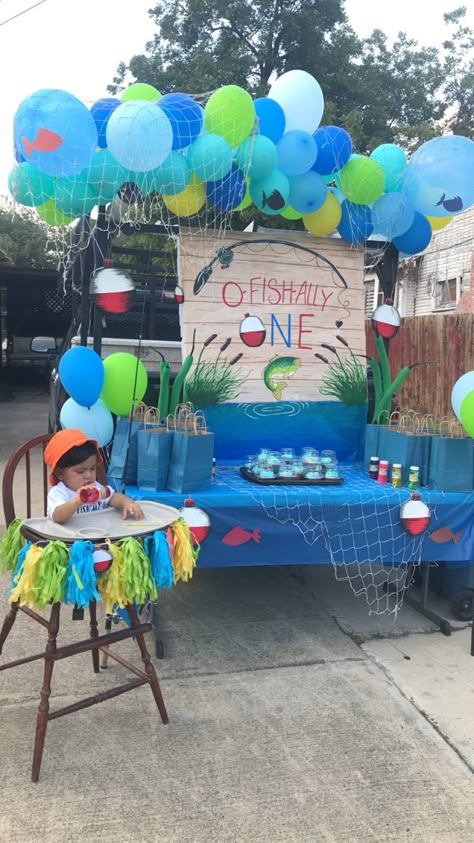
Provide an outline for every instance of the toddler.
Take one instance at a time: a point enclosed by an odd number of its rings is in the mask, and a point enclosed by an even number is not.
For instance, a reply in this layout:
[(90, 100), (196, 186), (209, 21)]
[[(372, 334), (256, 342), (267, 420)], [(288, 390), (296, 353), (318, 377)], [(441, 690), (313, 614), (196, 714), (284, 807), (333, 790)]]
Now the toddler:
[[(128, 496), (114, 492), (108, 494), (109, 490), (96, 481), (97, 466), (103, 462), (97, 442), (87, 438), (80, 430), (68, 429), (56, 433), (49, 442), (44, 453), (44, 461), (50, 468), (49, 480), (51, 487), (48, 493), (47, 506), (47, 516), (57, 523), (64, 523), (75, 514), (99, 510), (109, 506), (122, 510), (124, 520), (130, 515), (137, 519), (143, 518), (143, 513), (139, 505)], [(84, 503), (79, 495), (82, 489), (94, 487), (101, 493), (101, 498), (93, 503)]]

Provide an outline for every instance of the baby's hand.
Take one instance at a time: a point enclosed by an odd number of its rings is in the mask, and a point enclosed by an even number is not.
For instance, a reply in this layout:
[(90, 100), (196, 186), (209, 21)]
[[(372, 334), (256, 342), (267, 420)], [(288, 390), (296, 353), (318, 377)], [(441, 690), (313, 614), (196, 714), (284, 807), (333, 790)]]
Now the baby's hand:
[(123, 508), (123, 516), (122, 516), (124, 520), (130, 515), (139, 520), (143, 518), (144, 514), (139, 504), (130, 498), (127, 498), (124, 503)]

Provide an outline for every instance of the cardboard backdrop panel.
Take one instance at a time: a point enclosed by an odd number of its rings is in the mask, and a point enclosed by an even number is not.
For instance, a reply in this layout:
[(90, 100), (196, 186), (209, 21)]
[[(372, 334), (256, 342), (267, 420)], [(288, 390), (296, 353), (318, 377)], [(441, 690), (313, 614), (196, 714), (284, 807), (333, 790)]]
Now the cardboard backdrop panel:
[[(233, 401), (246, 402), (302, 402), (324, 400), (319, 392), (326, 365), (313, 356), (317, 351), (335, 362), (336, 356), (320, 345), (334, 346), (342, 356), (349, 353), (335, 337), (341, 335), (355, 353), (365, 353), (363, 294), (363, 253), (334, 238), (319, 239), (295, 232), (263, 233), (227, 232), (216, 241), (216, 235), (183, 234), (180, 239), (179, 258), (180, 283), (184, 293), (180, 316), (184, 356), (189, 352), (196, 329), (196, 356), (211, 333), (219, 335), (205, 350), (202, 360), (216, 360), (221, 345), (230, 337), (231, 343), (219, 360), (243, 354), (236, 366), (245, 379)], [(194, 279), (215, 258), (216, 248), (228, 249), (234, 258), (226, 270), (216, 261), (208, 281), (198, 295), (193, 294)]]

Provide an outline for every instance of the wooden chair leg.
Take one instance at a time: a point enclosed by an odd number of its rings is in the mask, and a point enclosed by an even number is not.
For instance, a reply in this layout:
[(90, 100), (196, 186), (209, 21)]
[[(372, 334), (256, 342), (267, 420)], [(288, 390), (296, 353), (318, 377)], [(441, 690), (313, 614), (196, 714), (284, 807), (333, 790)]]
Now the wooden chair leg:
[[(155, 701), (159, 710), (163, 724), (168, 724), (168, 716), (157, 676), (148, 651), (146, 645), (143, 633), (137, 632), (135, 636), (140, 650), (145, 669)], [(129, 615), (132, 628), (136, 628), (139, 626), (136, 613), (135, 607), (130, 604), (125, 608)]]
[(37, 783), (39, 776), (45, 739), (46, 728), (48, 722), (49, 704), (49, 698), (51, 691), (51, 681), (54, 664), (54, 655), (56, 651), (56, 642), (59, 629), (61, 603), (55, 603), (52, 607), (48, 629), (48, 639), (45, 651), (43, 685), (40, 694), (40, 703), (38, 708), (33, 758), (32, 771), (32, 781)]
[(11, 606), (9, 611), (5, 617), (0, 634), (0, 655), (1, 655), (4, 644), (16, 620), (19, 608), (19, 604), (14, 602)]
[[(89, 603), (90, 625), (90, 634), (92, 639), (98, 638), (99, 634), (97, 620), (97, 602), (94, 600)], [(99, 656), (99, 650), (96, 649), (91, 650), (93, 667), (95, 673), (100, 673)]]

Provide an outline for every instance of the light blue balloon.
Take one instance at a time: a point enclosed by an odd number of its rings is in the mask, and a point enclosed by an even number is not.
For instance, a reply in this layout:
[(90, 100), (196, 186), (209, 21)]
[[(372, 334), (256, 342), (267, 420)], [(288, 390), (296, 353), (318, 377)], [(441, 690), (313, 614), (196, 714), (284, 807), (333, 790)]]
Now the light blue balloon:
[(454, 413), (460, 422), (460, 411), (462, 402), (468, 393), (472, 390), (474, 390), (474, 371), (470, 371), (460, 377), (453, 386), (451, 394), (451, 405)]
[(15, 154), (27, 161), (37, 170), (51, 176), (63, 177), (80, 173), (90, 163), (98, 143), (98, 132), (93, 116), (83, 103), (70, 93), (55, 89), (42, 89), (25, 99), (20, 105), (14, 117), (14, 144)]
[(311, 170), (303, 175), (294, 176), (290, 180), (290, 186), (289, 203), (292, 208), (303, 214), (308, 214), (319, 209), (323, 204), (327, 195), (327, 187), (325, 182), (321, 175)]
[(267, 176), (263, 179), (250, 181), (249, 188), (250, 195), (255, 206), (264, 213), (271, 216), (276, 216), (287, 206), (290, 189), (290, 182), (286, 175), (276, 168)]
[(402, 175), (407, 164), (407, 160), (405, 152), (398, 146), (394, 144), (382, 144), (371, 153), (370, 157), (377, 162), (384, 172), (385, 182), (385, 192), (387, 193), (400, 190), (401, 185)]
[(295, 129), (285, 133), (277, 145), (278, 165), (280, 170), (289, 176), (295, 176), (304, 174), (312, 167), (316, 160), (318, 148), (314, 137), (307, 132)]
[(464, 137), (451, 135), (435, 138), (421, 146), (413, 155), (404, 173), (402, 185), (402, 190), (412, 201), (416, 210), (425, 216), (433, 216), (440, 217), (457, 215), (474, 203), (474, 142)]
[(414, 221), (415, 215), (415, 210), (410, 200), (405, 196), (400, 193), (386, 193), (379, 198), (372, 206), (372, 219), (374, 231), (377, 235), (381, 235), (389, 239), (403, 234), (410, 228)]
[(188, 161), (190, 168), (195, 172), (196, 176), (204, 181), (217, 181), (225, 176), (231, 169), (233, 161), (233, 153), (231, 148), (227, 142), (221, 137), (215, 134), (210, 133), (200, 135), (193, 143), (189, 149), (188, 154)]
[(66, 216), (75, 218), (84, 216), (92, 211), (99, 201), (97, 194), (89, 183), (81, 180), (78, 178), (67, 178), (57, 179), (54, 186), (54, 199), (57, 209)]
[(277, 150), (275, 145), (269, 138), (262, 135), (257, 135), (248, 138), (237, 148), (236, 155), (236, 162), (247, 177), (254, 179), (260, 179), (265, 177), (277, 167)]
[(136, 183), (142, 195), (145, 196), (153, 192), (168, 195), (174, 195), (181, 192), (188, 185), (190, 177), (190, 168), (186, 157), (182, 154), (173, 150), (160, 167), (146, 173), (136, 174)]
[(107, 146), (115, 160), (124, 167), (130, 170), (138, 172), (148, 171), (156, 168), (162, 164), (171, 152), (173, 141), (173, 131), (169, 120), (165, 113), (155, 104), (148, 101), (126, 101), (113, 111), (108, 120), (106, 131)]
[(89, 408), (84, 407), (78, 404), (70, 397), (64, 404), (60, 413), (60, 422), (63, 429), (78, 429), (89, 439), (96, 440), (100, 447), (105, 447), (112, 441), (114, 429), (113, 416), (100, 399), (94, 405)]

